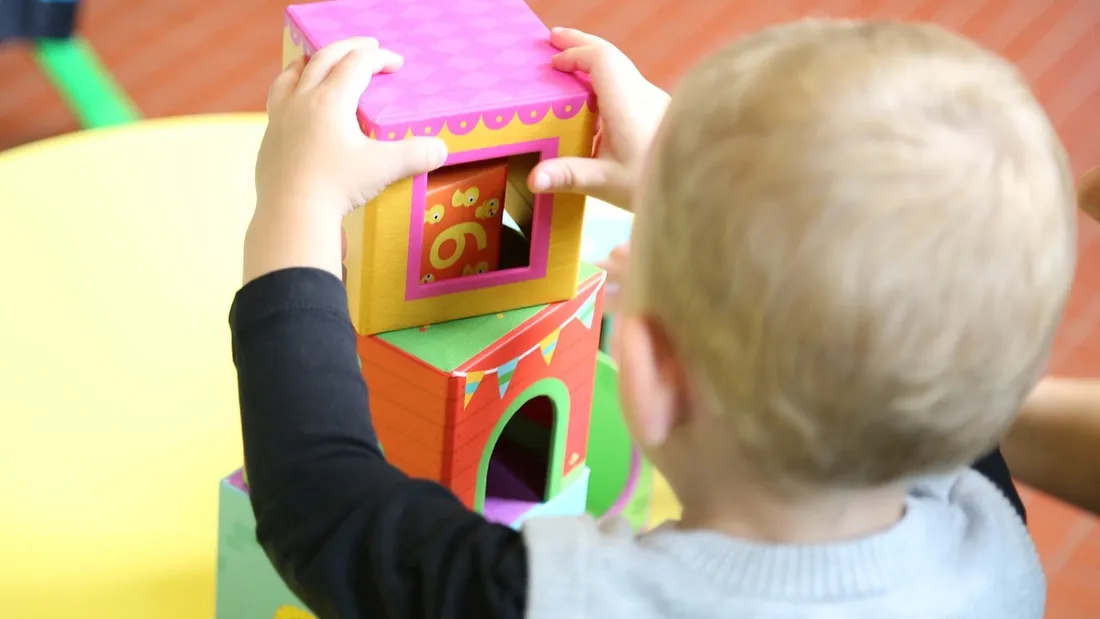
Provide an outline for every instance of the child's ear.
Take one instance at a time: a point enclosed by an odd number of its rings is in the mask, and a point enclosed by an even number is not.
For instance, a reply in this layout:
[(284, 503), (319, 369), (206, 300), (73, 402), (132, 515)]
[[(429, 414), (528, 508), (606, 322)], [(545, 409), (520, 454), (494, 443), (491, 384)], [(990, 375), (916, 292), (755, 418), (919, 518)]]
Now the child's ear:
[(1092, 169), (1081, 176), (1078, 182), (1077, 197), (1079, 208), (1096, 221), (1100, 221), (1100, 166)]

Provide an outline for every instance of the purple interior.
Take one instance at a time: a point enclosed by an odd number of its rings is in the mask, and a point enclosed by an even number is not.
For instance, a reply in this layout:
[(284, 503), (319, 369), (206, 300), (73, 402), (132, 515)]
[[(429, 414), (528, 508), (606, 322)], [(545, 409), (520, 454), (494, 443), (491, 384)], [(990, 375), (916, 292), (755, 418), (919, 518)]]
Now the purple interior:
[(228, 481), (230, 485), (246, 493), (248, 492), (248, 487), (243, 478), (243, 469), (240, 469), (229, 476)]
[(631, 463), (627, 481), (622, 492), (616, 500), (608, 509), (604, 517), (612, 517), (620, 515), (626, 508), (633, 496), (640, 480), (640, 476), (643, 463), (640, 452), (636, 447), (632, 447), (631, 452)]
[(507, 464), (491, 459), (489, 466), (486, 483), (487, 488), (483, 508), (483, 513), (488, 520), (502, 524), (509, 525), (538, 504), (538, 498), (516, 473), (508, 468)]
[(483, 513), (488, 520), (503, 524), (511, 524), (541, 502), (546, 485), (547, 464), (543, 458), (535, 457), (523, 448), (507, 441), (502, 436), (490, 457), (486, 480), (486, 486)]

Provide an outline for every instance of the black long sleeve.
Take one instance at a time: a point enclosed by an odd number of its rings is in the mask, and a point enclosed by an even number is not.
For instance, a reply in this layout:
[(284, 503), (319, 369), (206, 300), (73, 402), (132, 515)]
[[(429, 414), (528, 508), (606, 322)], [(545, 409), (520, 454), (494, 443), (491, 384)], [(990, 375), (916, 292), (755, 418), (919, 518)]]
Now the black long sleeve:
[[(383, 460), (369, 415), (367, 389), (360, 373), (344, 288), (335, 277), (322, 271), (302, 268), (275, 272), (252, 282), (239, 291), (230, 314), (234, 360), (237, 367), (244, 445), (259, 540), (284, 581), (320, 618), (519, 619), (525, 610), (527, 577), (526, 551), (521, 536), (510, 528), (491, 524), (469, 511), (451, 493), (436, 484), (409, 478)], [(1023, 507), (999, 450), (974, 465), (1011, 499), (1023, 518)]]
[(388, 464), (380, 452), (368, 410), (367, 390), (358, 368), (355, 337), (342, 284), (330, 274), (314, 269), (291, 269), (263, 276), (239, 290), (230, 314), (234, 361), (237, 367), (242, 426), (252, 503), (257, 519), (257, 537), (283, 580), (319, 618), (449, 618), (517, 619), (524, 614), (527, 578), (526, 551), (518, 531), (489, 523), (469, 510), (452, 494), (437, 484), (411, 479)]

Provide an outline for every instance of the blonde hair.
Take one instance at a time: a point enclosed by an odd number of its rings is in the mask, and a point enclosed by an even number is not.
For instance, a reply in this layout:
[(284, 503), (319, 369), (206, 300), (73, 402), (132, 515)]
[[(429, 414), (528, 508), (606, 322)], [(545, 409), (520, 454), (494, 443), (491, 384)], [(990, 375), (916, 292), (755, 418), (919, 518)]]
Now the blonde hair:
[(883, 484), (961, 466), (994, 446), (1044, 369), (1073, 276), (1075, 257), (1075, 202), (1066, 154), (1046, 116), (1013, 66), (965, 39), (930, 25), (878, 22), (806, 21), (771, 28), (747, 37), (702, 62), (680, 83), (656, 140), (638, 205), (626, 292), (632, 310), (653, 317), (665, 330), (697, 382), (704, 409), (722, 413), (740, 456), (773, 479), (851, 487)]

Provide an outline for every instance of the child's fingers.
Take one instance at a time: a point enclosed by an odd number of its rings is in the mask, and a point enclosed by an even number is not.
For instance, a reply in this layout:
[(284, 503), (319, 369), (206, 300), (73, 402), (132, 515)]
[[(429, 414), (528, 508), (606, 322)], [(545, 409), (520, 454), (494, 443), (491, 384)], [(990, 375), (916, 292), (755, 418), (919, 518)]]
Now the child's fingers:
[(535, 193), (580, 193), (587, 194), (598, 193), (617, 179), (620, 173), (618, 165), (608, 160), (576, 157), (561, 157), (539, 162), (531, 172), (528, 179), (529, 188)]
[(365, 153), (366, 164), (372, 168), (371, 175), (372, 181), (382, 186), (386, 186), (399, 180), (427, 173), (440, 167), (445, 163), (448, 155), (446, 144), (441, 139), (430, 137), (413, 137), (397, 141), (368, 141)]
[(294, 75), (296, 79), (300, 79), (302, 71), (303, 71), (308, 59), (304, 56), (300, 56), (292, 61), (284, 68), (284, 72), (288, 72)]
[(566, 49), (554, 55), (551, 61), (552, 66), (559, 71), (568, 72), (579, 72), (587, 74), (594, 79), (599, 72), (599, 65), (603, 57), (601, 50), (594, 46), (581, 46)]
[(274, 80), (269, 90), (267, 98), (267, 110), (270, 115), (273, 108), (278, 106), (288, 95), (294, 91), (297, 86), (306, 63), (305, 57), (300, 57), (288, 65)]
[(395, 71), (401, 67), (404, 61), (402, 57), (393, 52), (386, 50), (363, 48), (357, 48), (346, 55), (332, 70), (322, 85), (322, 88), (331, 89), (340, 101), (340, 105), (355, 107), (375, 74)]
[(551, 30), (551, 34), (550, 41), (557, 49), (562, 50), (585, 45), (611, 45), (607, 41), (594, 35), (572, 28), (556, 27)]
[(551, 43), (561, 51), (553, 57), (552, 63), (555, 68), (568, 72), (577, 71), (589, 74), (594, 79), (599, 79), (599, 74), (604, 74), (603, 79), (614, 78), (623, 72), (636, 70), (628, 57), (612, 44), (601, 38), (574, 29), (554, 29), (551, 34)]
[(613, 257), (610, 257), (600, 262), (596, 262), (596, 266), (606, 271), (608, 284), (617, 284), (624, 274), (625, 268), (624, 262)]
[(617, 285), (613, 284), (609, 284), (605, 286), (604, 297), (604, 305), (603, 309), (605, 314), (614, 313), (619, 307), (619, 290)]
[(348, 54), (357, 49), (378, 50), (378, 41), (372, 38), (358, 37), (335, 42), (317, 51), (309, 60), (304, 69), (298, 86), (299, 90), (311, 89), (320, 85), (328, 76), (331, 72)]
[(382, 61), (378, 73), (390, 73), (396, 71), (402, 67), (404, 63), (404, 57), (390, 50), (382, 49), (380, 53)]
[(565, 49), (552, 57), (551, 64), (555, 69), (565, 72), (578, 72), (587, 74), (590, 79), (601, 109), (601, 118), (621, 116), (629, 85), (639, 74), (631, 61), (609, 43), (602, 45), (586, 45)]

